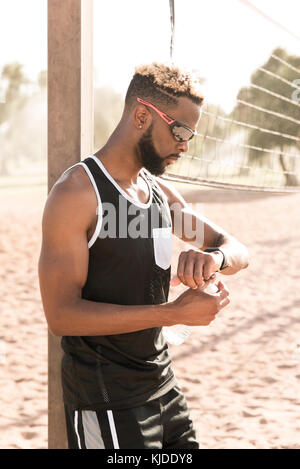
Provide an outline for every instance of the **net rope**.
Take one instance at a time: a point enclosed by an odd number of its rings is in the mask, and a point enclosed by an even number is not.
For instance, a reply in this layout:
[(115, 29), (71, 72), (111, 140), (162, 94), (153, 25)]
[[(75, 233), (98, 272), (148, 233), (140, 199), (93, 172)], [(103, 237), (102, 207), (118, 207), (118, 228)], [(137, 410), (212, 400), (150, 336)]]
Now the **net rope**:
[(276, 60), (283, 64), (284, 65), (297, 73), (299, 73), (300, 75), (300, 69), (298, 69), (287, 62), (281, 58), (280, 58), (274, 54), (272, 54), (271, 57)]
[(277, 79), (290, 86), (298, 90), (300, 90), (300, 87), (298, 86), (294, 83), (289, 81), (270, 71), (265, 69), (262, 67), (261, 66), (258, 70), (262, 71), (262, 72), (267, 74), (272, 77)]
[(243, 122), (228, 118), (223, 117), (218, 115), (204, 110), (204, 111), (201, 112), (205, 115), (210, 116), (223, 121), (232, 123), (233, 124), (251, 129), (259, 131), (265, 133), (273, 135), (280, 136), (284, 138), (289, 139), (300, 142), (300, 138), (287, 134), (275, 131), (274, 131)]

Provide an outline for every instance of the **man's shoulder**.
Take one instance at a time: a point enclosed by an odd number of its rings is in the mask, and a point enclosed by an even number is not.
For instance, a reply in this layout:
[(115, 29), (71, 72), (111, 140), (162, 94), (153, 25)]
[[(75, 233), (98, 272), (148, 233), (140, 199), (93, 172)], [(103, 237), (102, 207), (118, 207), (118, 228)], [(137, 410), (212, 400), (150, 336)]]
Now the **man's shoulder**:
[(87, 174), (82, 165), (78, 164), (69, 168), (64, 171), (53, 186), (52, 190), (63, 193), (66, 192), (66, 193), (71, 192), (84, 191), (90, 188), (89, 178)]
[(88, 175), (85, 170), (81, 165), (77, 165), (67, 169), (58, 179), (53, 186), (49, 194), (48, 198), (53, 198), (67, 202), (68, 200), (73, 201), (77, 200), (81, 198), (85, 199), (88, 198), (95, 198), (94, 190)]
[(54, 208), (57, 214), (62, 210), (66, 214), (66, 210), (78, 214), (83, 211), (94, 211), (94, 207), (97, 203), (94, 190), (87, 174), (81, 165), (77, 165), (66, 170), (58, 179), (49, 193), (46, 204), (45, 211), (52, 212)]

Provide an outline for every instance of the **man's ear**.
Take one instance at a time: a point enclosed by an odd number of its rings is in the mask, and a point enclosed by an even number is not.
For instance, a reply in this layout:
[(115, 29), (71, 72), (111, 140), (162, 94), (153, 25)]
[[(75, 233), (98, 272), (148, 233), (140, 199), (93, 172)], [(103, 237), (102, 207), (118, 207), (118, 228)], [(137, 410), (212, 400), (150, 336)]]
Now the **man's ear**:
[(145, 130), (150, 126), (152, 121), (152, 117), (149, 111), (143, 105), (139, 105), (135, 108), (134, 115), (134, 121), (135, 125), (138, 130)]

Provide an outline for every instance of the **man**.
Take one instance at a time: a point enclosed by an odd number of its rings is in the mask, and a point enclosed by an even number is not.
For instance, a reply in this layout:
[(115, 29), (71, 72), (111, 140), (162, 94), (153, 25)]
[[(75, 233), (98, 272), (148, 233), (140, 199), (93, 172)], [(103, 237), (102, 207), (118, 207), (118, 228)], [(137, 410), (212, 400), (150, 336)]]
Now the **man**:
[[(162, 333), (162, 327), (178, 324), (205, 326), (213, 321), (218, 311), (229, 303), (228, 291), (220, 281), (216, 294), (205, 293), (206, 286), (215, 279), (218, 270), (225, 274), (233, 274), (248, 266), (248, 255), (245, 247), (222, 229), (189, 208), (177, 191), (158, 178), (168, 166), (188, 150), (188, 142), (195, 134), (200, 117), (203, 98), (195, 86), (190, 75), (173, 66), (154, 63), (137, 68), (127, 92), (124, 111), (119, 124), (105, 145), (98, 152), (64, 172), (52, 189), (46, 204), (43, 220), (43, 241), (39, 264), (40, 285), (45, 314), (51, 333), (61, 337), (64, 356), (62, 364), (62, 379), (69, 448), (168, 448), (199, 449), (185, 400), (171, 369), (167, 344)], [(185, 241), (196, 243), (196, 247), (180, 254), (175, 284), (183, 283), (189, 288), (173, 302), (168, 302), (170, 274), (172, 231)], [(194, 230), (192, 236), (187, 234), (188, 224)]]

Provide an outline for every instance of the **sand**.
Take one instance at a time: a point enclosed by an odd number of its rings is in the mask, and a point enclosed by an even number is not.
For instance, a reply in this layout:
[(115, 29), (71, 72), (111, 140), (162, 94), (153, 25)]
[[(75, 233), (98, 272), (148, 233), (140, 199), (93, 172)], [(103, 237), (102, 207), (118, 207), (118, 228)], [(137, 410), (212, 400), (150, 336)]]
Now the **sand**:
[[(231, 304), (219, 313), (216, 319), (210, 326), (196, 329), (182, 346), (170, 346), (174, 370), (181, 388), (185, 393), (198, 438), (202, 449), (235, 449), (300, 448), (300, 295), (298, 291), (300, 256), (300, 194), (282, 195), (215, 190), (179, 185), (188, 201), (202, 203), (205, 215), (220, 225), (248, 246), (251, 254), (251, 263), (248, 269), (233, 276), (220, 276), (230, 289)], [(47, 448), (47, 328), (40, 300), (37, 273), (37, 268), (41, 239), (41, 219), (46, 193), (44, 185), (30, 188), (0, 189), (0, 448)], [(174, 248), (173, 267), (175, 271), (178, 254), (185, 246), (177, 241)], [(178, 287), (171, 290), (171, 300), (183, 289)]]

